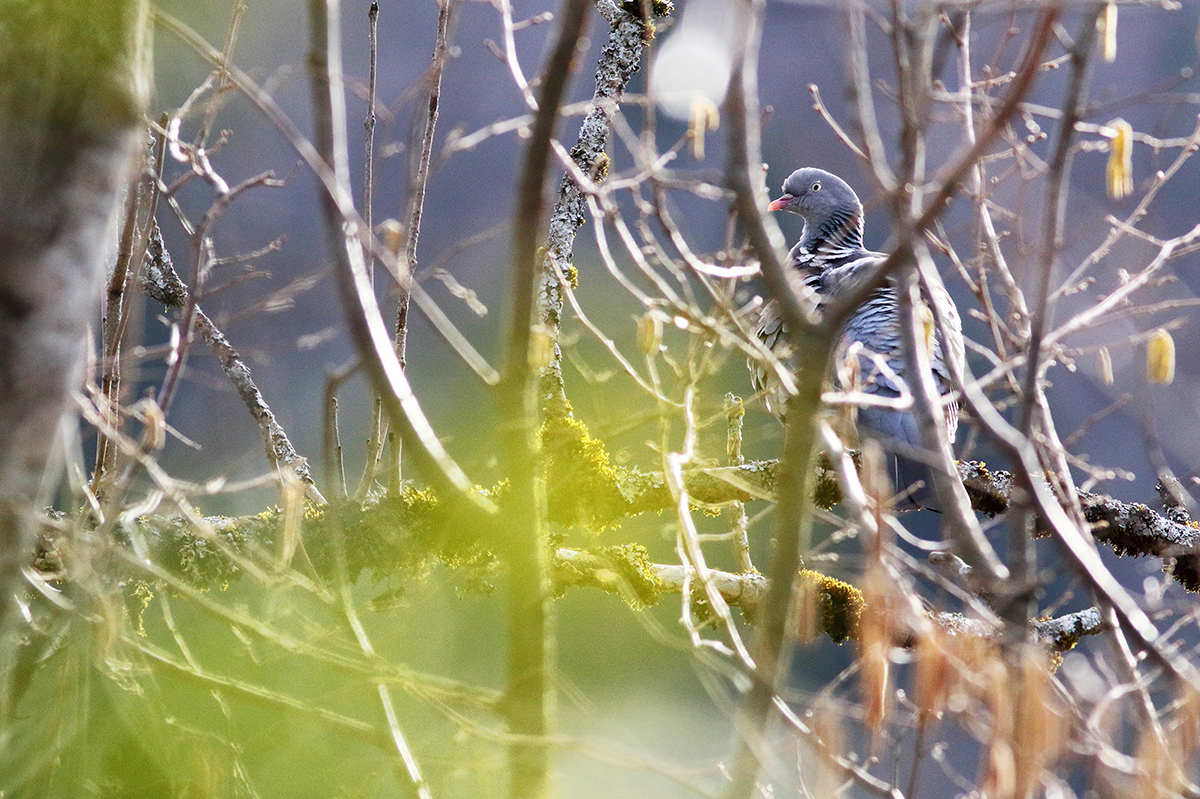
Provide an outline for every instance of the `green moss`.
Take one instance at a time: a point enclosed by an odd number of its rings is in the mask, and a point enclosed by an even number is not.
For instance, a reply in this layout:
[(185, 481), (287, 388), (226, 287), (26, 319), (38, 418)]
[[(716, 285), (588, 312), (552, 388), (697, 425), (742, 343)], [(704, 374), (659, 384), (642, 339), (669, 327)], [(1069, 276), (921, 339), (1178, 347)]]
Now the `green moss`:
[(620, 5), (624, 11), (642, 21), (647, 23), (647, 10), (651, 18), (659, 18), (670, 15), (674, 10), (674, 4), (669, 0), (650, 0), (644, 3), (640, 0), (626, 0)]
[[(331, 523), (340, 524), (344, 534), (347, 569), (352, 581), (366, 570), (376, 582), (391, 582), (398, 587), (414, 579), (424, 579), (437, 562), (451, 567), (460, 581), (459, 590), (468, 593), (491, 592), (499, 560), (489, 547), (482, 531), (461, 523), (432, 490), (405, 485), (398, 496), (380, 498), (375, 505), (364, 509), (344, 508)], [(306, 536), (311, 556), (315, 547), (325, 546), (314, 562), (334, 564), (337, 529), (322, 530), (318, 527)], [(501, 484), (489, 490), (477, 489), (483, 494), (497, 497), (503, 495), (505, 486)]]
[[(837, 478), (837, 472), (827, 452), (822, 452), (817, 455), (813, 474), (814, 482), (812, 493), (813, 501), (816, 506), (824, 510), (830, 510), (840, 502), (842, 498), (840, 487)], [(858, 453), (853, 453), (852, 458), (856, 466), (859, 466)]]
[(623, 545), (602, 547), (594, 551), (606, 560), (621, 578), (626, 590), (622, 590), (622, 595), (633, 609), (638, 610), (652, 606), (659, 601), (663, 587), (661, 582), (652, 570), (652, 562), (645, 547), (632, 543)]
[(859, 621), (864, 605), (862, 594), (858, 589), (847, 583), (811, 570), (800, 570), (800, 577), (815, 587), (820, 598), (821, 628), (834, 642), (841, 643), (857, 634)]
[(217, 527), (212, 538), (199, 536), (190, 521), (181, 516), (138, 520), (143, 534), (150, 542), (158, 565), (183, 578), (196, 587), (204, 589), (223, 587), (241, 575), (241, 569), (225, 552), (244, 553), (250, 541), (269, 551), (273, 546), (280, 526), (278, 508), (271, 508), (257, 515), (226, 522)]
[[(338, 575), (339, 545), (342, 549), (347, 577), (354, 583), (365, 573), (376, 583), (387, 583), (399, 593), (414, 580), (422, 579), (439, 563), (449, 566), (462, 592), (490, 592), (499, 564), (485, 533), (475, 525), (465, 523), (431, 491), (405, 486), (397, 496), (374, 496), (362, 507), (351, 503), (335, 504), (322, 508), (306, 508), (302, 534), (303, 554), (322, 578), (333, 579)], [(238, 556), (269, 563), (275, 551), (282, 521), (280, 509), (272, 508), (255, 516), (233, 519), (210, 519), (216, 536), (208, 538), (198, 535), (191, 522), (180, 516), (139, 519), (143, 535), (151, 545), (156, 563), (200, 589), (222, 588), (241, 576)], [(482, 494), (501, 495), (505, 486), (501, 485)]]
[(303, 517), (306, 522), (315, 522), (323, 520), (325, 516), (325, 506), (319, 505), (306, 498), (304, 501), (304, 512)]
[(555, 522), (570, 527), (583, 526), (595, 531), (617, 526), (628, 512), (629, 504), (620, 489), (617, 473), (602, 442), (590, 436), (585, 424), (571, 417), (553, 417), (546, 420), (540, 432), (540, 438), (546, 461), (549, 517)]
[(656, 36), (656, 28), (652, 19), (668, 16), (675, 10), (672, 0), (625, 0), (620, 7), (628, 14), (642, 23), (642, 40), (644, 44), (650, 44)]
[(835, 472), (830, 469), (819, 469), (815, 475), (816, 480), (813, 492), (813, 501), (816, 506), (825, 510), (830, 510), (841, 501), (840, 487), (837, 481)]

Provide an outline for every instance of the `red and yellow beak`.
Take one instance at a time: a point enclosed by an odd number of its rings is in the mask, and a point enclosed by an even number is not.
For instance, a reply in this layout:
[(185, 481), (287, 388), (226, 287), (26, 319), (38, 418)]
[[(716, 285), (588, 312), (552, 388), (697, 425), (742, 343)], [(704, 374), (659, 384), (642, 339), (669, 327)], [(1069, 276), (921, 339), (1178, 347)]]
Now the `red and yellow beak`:
[(768, 207), (768, 211), (772, 211), (772, 212), (786, 209), (791, 202), (796, 198), (792, 195), (786, 193), (771, 202)]

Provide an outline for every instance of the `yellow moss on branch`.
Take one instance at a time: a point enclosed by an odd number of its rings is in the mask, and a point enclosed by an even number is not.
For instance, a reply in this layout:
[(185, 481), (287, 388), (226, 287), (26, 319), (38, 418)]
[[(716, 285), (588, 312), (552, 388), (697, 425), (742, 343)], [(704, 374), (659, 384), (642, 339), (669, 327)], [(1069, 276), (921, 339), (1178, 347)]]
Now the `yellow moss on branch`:
[(808, 569), (800, 570), (799, 575), (804, 584), (814, 593), (818, 605), (812, 609), (819, 612), (815, 620), (819, 622), (819, 631), (824, 632), (835, 642), (840, 643), (853, 637), (857, 634), (860, 618), (865, 605), (861, 591), (848, 583)]
[(612, 464), (603, 443), (590, 435), (585, 424), (574, 418), (556, 416), (546, 420), (539, 435), (546, 463), (549, 517), (556, 523), (570, 527), (582, 526), (595, 531), (617, 526), (630, 512), (630, 504), (621, 490), (618, 472)]

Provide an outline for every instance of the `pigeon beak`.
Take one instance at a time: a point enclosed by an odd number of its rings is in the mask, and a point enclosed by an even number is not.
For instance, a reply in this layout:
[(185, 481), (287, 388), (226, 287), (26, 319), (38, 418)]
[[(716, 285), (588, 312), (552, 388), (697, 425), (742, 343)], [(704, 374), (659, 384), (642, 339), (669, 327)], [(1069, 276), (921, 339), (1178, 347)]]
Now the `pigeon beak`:
[(772, 201), (768, 207), (768, 211), (772, 212), (786, 209), (790, 203), (794, 201), (795, 197), (793, 195), (785, 193), (780, 197)]

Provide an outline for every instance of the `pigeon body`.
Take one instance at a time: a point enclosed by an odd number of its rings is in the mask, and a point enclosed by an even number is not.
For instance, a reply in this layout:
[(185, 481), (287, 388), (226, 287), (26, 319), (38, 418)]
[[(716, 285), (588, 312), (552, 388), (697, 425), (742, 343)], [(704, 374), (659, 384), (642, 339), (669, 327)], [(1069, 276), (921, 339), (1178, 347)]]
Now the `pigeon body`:
[[(887, 256), (863, 248), (863, 208), (854, 191), (839, 177), (814, 167), (794, 171), (783, 184), (783, 195), (769, 204), (770, 211), (785, 210), (803, 216), (805, 223), (802, 237), (789, 253), (790, 264), (803, 284), (816, 295), (818, 305), (850, 292)], [(907, 368), (895, 288), (887, 285), (870, 295), (845, 323), (836, 361), (839, 387), (882, 398), (898, 398), (902, 393), (896, 379), (904, 380)], [(919, 422), (912, 411), (866, 405), (858, 408), (856, 429), (840, 430), (843, 434), (856, 432), (876, 440), (890, 456), (891, 476), (902, 495), (896, 508), (905, 509), (924, 507), (937, 510), (937, 499), (928, 466), (920, 456), (924, 449)], [(952, 383), (947, 357), (963, 365), (965, 352), (958, 312), (941, 282), (931, 288), (940, 295), (940, 306), (948, 312), (948, 341), (935, 334), (929, 307), (915, 309), (925, 320), (925, 340), (938, 393), (949, 394)], [(785, 331), (774, 302), (765, 305), (756, 330), (760, 339), (785, 362), (796, 364), (786, 346)], [(760, 367), (751, 364), (752, 382), (766, 399), (769, 410), (782, 419), (784, 392)], [(958, 421), (957, 405), (952, 403), (944, 408), (950, 442), (954, 442)]]

